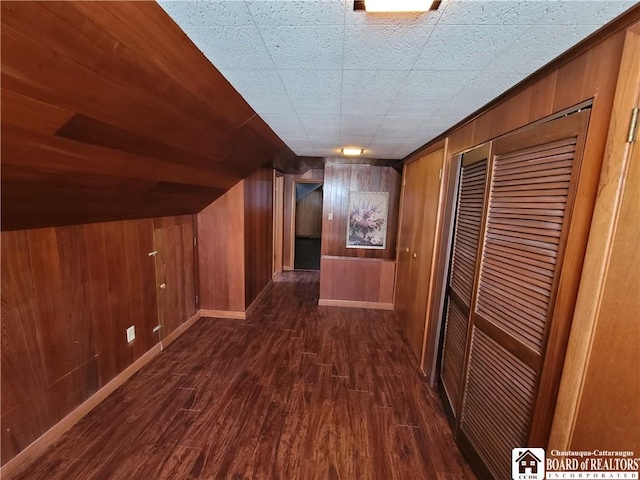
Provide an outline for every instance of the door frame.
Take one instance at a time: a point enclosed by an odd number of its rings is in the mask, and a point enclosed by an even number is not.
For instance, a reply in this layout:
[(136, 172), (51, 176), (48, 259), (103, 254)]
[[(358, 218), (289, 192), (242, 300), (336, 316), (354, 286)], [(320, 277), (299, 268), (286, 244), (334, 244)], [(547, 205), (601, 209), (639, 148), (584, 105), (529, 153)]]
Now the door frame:
[(290, 236), (290, 248), (291, 270), (295, 270), (295, 246), (296, 232), (295, 223), (297, 206), (296, 197), (296, 184), (320, 184), (324, 188), (324, 180), (310, 179), (294, 179), (292, 183), (292, 191), (290, 200), (291, 202)]
[(285, 179), (284, 174), (274, 169), (273, 176), (273, 264), (273, 277), (283, 271), (283, 253), (284, 225), (284, 193)]

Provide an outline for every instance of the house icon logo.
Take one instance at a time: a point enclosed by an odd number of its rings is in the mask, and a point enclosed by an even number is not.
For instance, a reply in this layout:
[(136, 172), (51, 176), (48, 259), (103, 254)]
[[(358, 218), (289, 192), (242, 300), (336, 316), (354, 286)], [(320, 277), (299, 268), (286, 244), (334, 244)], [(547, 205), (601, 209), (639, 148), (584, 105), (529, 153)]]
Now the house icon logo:
[(516, 448), (512, 450), (512, 476), (513, 480), (543, 480), (545, 477), (545, 453), (544, 449), (538, 448)]

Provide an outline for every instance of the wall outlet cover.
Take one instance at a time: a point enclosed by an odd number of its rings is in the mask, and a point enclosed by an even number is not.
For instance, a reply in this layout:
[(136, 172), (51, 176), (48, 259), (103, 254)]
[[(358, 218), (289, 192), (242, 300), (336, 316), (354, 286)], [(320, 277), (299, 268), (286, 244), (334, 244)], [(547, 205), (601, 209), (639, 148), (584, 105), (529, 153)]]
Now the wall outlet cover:
[(128, 327), (126, 332), (127, 336), (127, 341), (128, 343), (132, 342), (135, 338), (135, 326), (131, 325), (133, 326)]

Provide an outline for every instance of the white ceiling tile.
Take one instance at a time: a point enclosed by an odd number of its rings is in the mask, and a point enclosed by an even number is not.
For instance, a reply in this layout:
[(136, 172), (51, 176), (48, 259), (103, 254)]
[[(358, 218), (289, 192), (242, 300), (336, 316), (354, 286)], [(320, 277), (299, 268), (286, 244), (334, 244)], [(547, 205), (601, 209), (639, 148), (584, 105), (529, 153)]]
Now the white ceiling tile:
[(411, 135), (415, 132), (419, 130), (438, 128), (444, 124), (454, 124), (452, 117), (435, 117), (432, 115), (415, 115), (411, 116), (403, 115), (387, 115), (384, 119), (377, 132), (375, 137), (377, 141), (382, 141), (386, 138), (405, 138)]
[(371, 139), (377, 130), (380, 124), (383, 119), (383, 115), (343, 115), (341, 121), (341, 138), (353, 138), (364, 143), (365, 138)]
[(299, 155), (336, 156), (341, 146), (349, 144), (365, 147), (370, 158), (402, 158), (485, 104), (637, 2), (622, 0), (444, 0), (436, 13), (402, 15), (353, 12), (353, 0), (217, 0), (181, 1), (161, 0), (161, 5), (273, 130)]
[(323, 70), (321, 73), (316, 70), (279, 70), (278, 72), (286, 90), (290, 96), (316, 95), (327, 96), (340, 95), (342, 90), (342, 70), (338, 69), (332, 70)]
[(389, 70), (406, 69), (411, 69), (433, 30), (432, 26), (386, 25), (382, 26), (345, 26), (344, 55), (344, 67), (351, 69), (385, 69)]
[(531, 27), (517, 44), (512, 45), (495, 58), (487, 68), (492, 70), (513, 71), (534, 71), (541, 67), (591, 33), (595, 27), (587, 25), (577, 26), (551, 25), (541, 25)]
[(635, 1), (602, 0), (598, 1), (563, 0), (561, 1), (549, 2), (551, 7), (547, 13), (536, 21), (536, 24), (586, 25), (602, 26), (628, 9), (637, 4)]
[(302, 148), (298, 147), (299, 148), (292, 148), (292, 149), (296, 155), (301, 156), (314, 156), (318, 155), (315, 150), (311, 147), (306, 147)]
[(535, 0), (527, 0), (507, 1), (503, 0), (493, 1), (470, 1), (452, 0), (447, 6), (439, 20), (439, 24), (476, 25), (498, 25), (503, 24), (528, 25), (535, 24), (537, 20), (548, 12), (554, 2)]
[(341, 126), (343, 129), (347, 127), (361, 127), (372, 128), (377, 129), (381, 122), (383, 117), (379, 115), (342, 115)]
[(526, 26), (516, 25), (471, 25), (467, 26), (455, 25), (437, 25), (428, 42), (415, 64), (414, 69), (421, 70), (482, 70), (498, 54), (504, 50), (510, 45), (530, 27)]
[(260, 117), (273, 129), (286, 135), (299, 136), (305, 136), (306, 133), (296, 113), (290, 113), (288, 114), (260, 114)]
[(274, 65), (258, 31), (255, 27), (236, 27), (228, 26), (206, 27), (188, 27), (182, 27), (186, 34), (219, 71), (239, 69), (273, 69)]
[(225, 26), (253, 26), (254, 22), (245, 2), (235, 0), (229, 1), (224, 0), (214, 1), (191, 1), (161, 0), (157, 3), (181, 26), (213, 26), (218, 25)]
[(405, 70), (356, 70), (344, 69), (342, 80), (343, 84), (342, 90), (344, 96), (371, 96), (392, 97), (398, 92), (409, 72)]
[(300, 97), (291, 97), (291, 100), (297, 113), (307, 114), (305, 113), (330, 114), (340, 115), (341, 111), (341, 96), (317, 96), (310, 94), (311, 95)]
[(265, 44), (275, 64), (278, 69), (342, 69), (342, 61), (344, 26), (300, 26), (260, 27), (259, 29)]
[(330, 157), (337, 157), (341, 155), (341, 152), (339, 147), (334, 147), (336, 148), (314, 148), (315, 156)]
[(379, 159), (391, 159), (402, 158), (400, 157), (396, 157), (394, 153), (398, 147), (397, 145), (390, 145), (384, 146), (380, 145), (380, 146), (373, 147), (366, 150), (365, 153), (368, 158)]
[(294, 0), (280, 1), (248, 0), (247, 4), (257, 26), (308, 26), (331, 25), (343, 25), (345, 20), (345, 6), (343, 2), (338, 0)]
[(444, 112), (446, 112), (447, 100), (449, 99), (437, 98), (430, 98), (407, 96), (399, 96), (388, 111), (389, 115), (407, 115), (411, 116), (418, 115), (425, 115), (444, 116)]
[(342, 114), (361, 114), (365, 115), (376, 114), (385, 114), (394, 102), (394, 98), (375, 97), (353, 96), (343, 96), (342, 101)]
[(463, 88), (468, 85), (475, 72), (414, 70), (410, 72), (406, 78), (402, 87), (398, 93), (403, 96), (429, 98), (434, 100), (443, 99), (448, 99)]
[(263, 95), (267, 92), (274, 95), (288, 95), (283, 85), (277, 70), (271, 70), (263, 69), (261, 70), (225, 70), (223, 73), (224, 77), (228, 80), (241, 95), (255, 95), (253, 94)]
[(299, 118), (310, 137), (310, 139), (313, 143), (314, 138), (325, 137), (331, 136), (335, 138), (339, 138), (340, 132), (340, 115), (305, 114), (298, 114)]
[(349, 146), (354, 147), (367, 148), (370, 144), (373, 138), (373, 133), (369, 135), (341, 135), (340, 140), (340, 147), (347, 147)]
[(295, 111), (290, 99), (287, 95), (276, 95), (252, 94), (243, 96), (247, 102), (256, 112), (262, 112), (266, 114), (273, 113), (273, 114), (294, 113)]

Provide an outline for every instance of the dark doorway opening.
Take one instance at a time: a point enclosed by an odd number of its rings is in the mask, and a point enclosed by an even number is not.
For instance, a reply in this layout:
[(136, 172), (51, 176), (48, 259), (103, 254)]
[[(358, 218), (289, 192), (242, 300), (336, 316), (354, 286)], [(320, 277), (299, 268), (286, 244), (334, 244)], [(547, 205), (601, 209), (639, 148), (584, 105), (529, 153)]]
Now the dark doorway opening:
[(321, 183), (295, 183), (295, 235), (294, 270), (320, 270), (321, 246), (322, 217), (323, 187)]

